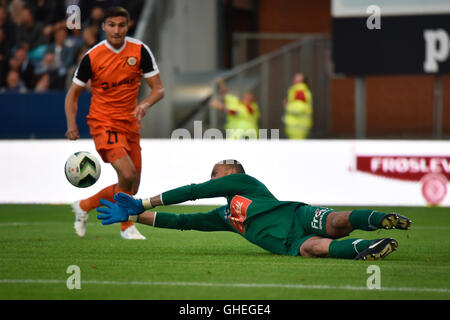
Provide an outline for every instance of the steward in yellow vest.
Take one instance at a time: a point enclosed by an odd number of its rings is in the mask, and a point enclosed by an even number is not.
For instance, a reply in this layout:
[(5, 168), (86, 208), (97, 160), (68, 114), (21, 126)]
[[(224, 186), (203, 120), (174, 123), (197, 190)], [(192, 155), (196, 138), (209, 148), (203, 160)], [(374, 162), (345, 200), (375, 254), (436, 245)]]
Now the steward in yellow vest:
[(283, 120), (285, 124), (285, 130), (286, 136), (290, 139), (306, 139), (313, 124), (313, 119), (312, 96), (311, 92), (308, 87), (308, 86), (304, 80), (303, 74), (296, 74), (293, 80), (293, 84), (288, 89), (288, 98), (285, 105), (285, 114)]
[(238, 139), (253, 138), (255, 139), (259, 137), (259, 126), (258, 124), (260, 116), (260, 110), (258, 105), (255, 101), (254, 95), (248, 91), (243, 94), (242, 99), (235, 95), (227, 92), (224, 81), (220, 79), (216, 80), (219, 86), (221, 95), (223, 97), (221, 101), (215, 100), (211, 101), (210, 106), (224, 112), (226, 116), (226, 122), (225, 127), (227, 139)]
[(225, 103), (227, 120), (225, 126), (227, 138), (230, 139), (258, 138), (258, 132), (259, 128), (258, 123), (260, 116), (260, 112), (258, 104), (254, 100), (253, 94), (248, 92), (244, 94), (242, 101), (237, 96), (230, 94), (226, 94), (224, 98)]

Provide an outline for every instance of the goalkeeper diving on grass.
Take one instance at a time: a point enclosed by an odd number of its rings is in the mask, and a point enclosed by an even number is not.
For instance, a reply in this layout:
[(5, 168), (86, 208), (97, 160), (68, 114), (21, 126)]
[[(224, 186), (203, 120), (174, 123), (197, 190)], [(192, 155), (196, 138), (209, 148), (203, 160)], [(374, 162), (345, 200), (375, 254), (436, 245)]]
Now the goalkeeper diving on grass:
[[(355, 229), (370, 231), (381, 229), (409, 229), (412, 220), (396, 213), (385, 213), (373, 210), (337, 211), (329, 208), (313, 206), (300, 202), (278, 200), (263, 183), (245, 173), (243, 166), (237, 160), (223, 160), (214, 165), (210, 180), (203, 183), (186, 185), (147, 199), (138, 199), (124, 193), (118, 193), (114, 195), (115, 204), (102, 198), (100, 202), (104, 207), (96, 208), (99, 213), (97, 217), (105, 225), (127, 221), (131, 221), (155, 227), (183, 230), (214, 231), (230, 231), (238, 234), (257, 246), (275, 254), (310, 257), (326, 257), (363, 260), (380, 260), (398, 248), (397, 240), (389, 238), (367, 240), (358, 238), (339, 239), (347, 236)], [(152, 209), (159, 206), (176, 204), (191, 200), (216, 197), (225, 197), (228, 203), (207, 213), (192, 213), (178, 214), (159, 211)]]

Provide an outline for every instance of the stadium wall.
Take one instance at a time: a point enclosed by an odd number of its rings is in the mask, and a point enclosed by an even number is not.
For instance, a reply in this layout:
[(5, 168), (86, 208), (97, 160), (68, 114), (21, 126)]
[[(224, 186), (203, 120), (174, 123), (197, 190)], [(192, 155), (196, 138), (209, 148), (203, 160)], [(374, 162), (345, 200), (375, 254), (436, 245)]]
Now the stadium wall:
[[(366, 75), (366, 138), (400, 138), (411, 139), (416, 138), (429, 139), (434, 138), (433, 125), (433, 101), (435, 93), (434, 87), (436, 79), (433, 75), (411, 74), (400, 74), (392, 70), (390, 74), (381, 76), (373, 75)], [(333, 35), (332, 0), (302, 1), (280, 0), (276, 1), (262, 0), (259, 3), (259, 32), (266, 33), (294, 33), (307, 34), (322, 33)], [(355, 103), (354, 99), (355, 77), (338, 74), (333, 74), (330, 82), (331, 90), (331, 137), (352, 139), (356, 137), (354, 121)], [(450, 75), (442, 75), (443, 106), (441, 123), (443, 138), (448, 138), (450, 134)], [(261, 40), (260, 53), (266, 53), (287, 44), (290, 40), (268, 41)], [(416, 50), (407, 46), (405, 50), (401, 52), (406, 60), (416, 57), (420, 57), (424, 54), (424, 50)], [(339, 1), (350, 5), (359, 6), (376, 4), (369, 1)], [(382, 23), (385, 24), (384, 8), (391, 5), (391, 1), (382, 1)], [(405, 24), (407, 31), (419, 24), (414, 19)], [(362, 33), (366, 31), (365, 20), (370, 15), (364, 13)], [(359, 43), (349, 34), (343, 36), (355, 43)], [(431, 3), (436, 2), (438, 7), (443, 5), (446, 1), (428, 1)], [(422, 33), (418, 33), (414, 38), (424, 41)], [(384, 62), (388, 61), (387, 56), (375, 59)], [(394, 1), (405, 6), (410, 6), (403, 1)], [(424, 6), (429, 2), (421, 2), (418, 6)], [(399, 54), (396, 50), (392, 49), (392, 54)], [(410, 35), (411, 31), (405, 34)]]
[[(153, 196), (169, 189), (188, 184), (203, 182), (209, 179), (213, 164), (220, 160), (233, 158), (242, 162), (248, 174), (260, 179), (278, 199), (300, 201), (315, 205), (376, 206), (424, 206), (432, 204), (450, 207), (450, 197), (447, 192), (450, 175), (450, 141), (316, 140), (295, 141), (283, 140), (240, 141), (191, 139), (179, 140), (158, 140), (142, 139), (143, 161), (142, 181), (138, 197)], [(91, 140), (82, 139), (77, 141), (57, 140), (0, 140), (0, 147), (2, 151), (0, 178), (0, 203), (69, 203), (89, 196), (106, 186), (116, 182), (116, 175), (111, 166), (102, 163), (102, 173), (98, 182), (89, 188), (79, 189), (69, 184), (64, 175), (64, 162), (75, 151), (88, 151), (98, 156)], [(225, 204), (224, 198), (198, 200), (196, 204)]]
[[(4, 93), (0, 94), (0, 119), (3, 119), (0, 128), (0, 139), (59, 139), (64, 138), (67, 129), (64, 108), (64, 104), (66, 92), (59, 92), (33, 93), (22, 94), (12, 93)], [(77, 122), (81, 138), (90, 138), (89, 129), (85, 120), (86, 115), (88, 114), (91, 94), (87, 92), (83, 92), (80, 96), (78, 105)]]

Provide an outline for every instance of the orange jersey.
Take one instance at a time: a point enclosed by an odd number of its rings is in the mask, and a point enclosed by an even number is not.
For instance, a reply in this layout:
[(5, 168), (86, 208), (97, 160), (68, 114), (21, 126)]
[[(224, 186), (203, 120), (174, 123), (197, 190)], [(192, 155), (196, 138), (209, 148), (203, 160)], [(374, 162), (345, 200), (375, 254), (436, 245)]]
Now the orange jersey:
[(89, 113), (87, 119), (98, 124), (99, 122), (110, 123), (132, 123), (136, 122), (134, 111), (137, 104), (137, 99), (142, 76), (149, 78), (157, 75), (159, 71), (152, 53), (148, 47), (140, 41), (127, 36), (122, 47), (118, 49), (113, 48), (106, 40), (102, 41), (90, 49), (85, 55), (79, 65), (74, 75), (73, 82), (81, 86), (85, 86), (87, 81), (91, 78), (92, 88), (92, 95)]

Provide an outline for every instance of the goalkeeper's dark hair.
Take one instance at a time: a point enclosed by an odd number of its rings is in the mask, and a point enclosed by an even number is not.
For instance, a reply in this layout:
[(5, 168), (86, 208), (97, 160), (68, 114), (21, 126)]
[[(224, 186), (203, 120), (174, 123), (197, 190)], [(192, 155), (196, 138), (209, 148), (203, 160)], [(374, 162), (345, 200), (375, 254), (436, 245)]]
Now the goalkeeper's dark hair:
[(218, 162), (217, 164), (224, 165), (228, 167), (228, 168), (232, 168), (234, 169), (236, 173), (245, 173), (245, 171), (242, 165), (239, 161), (232, 159), (226, 159), (228, 160), (223, 160)]
[(104, 21), (105, 23), (106, 19), (113, 17), (124, 17), (127, 19), (127, 23), (130, 19), (130, 16), (128, 11), (124, 8), (119, 6), (114, 6), (106, 9), (104, 16)]

